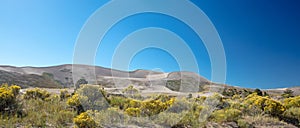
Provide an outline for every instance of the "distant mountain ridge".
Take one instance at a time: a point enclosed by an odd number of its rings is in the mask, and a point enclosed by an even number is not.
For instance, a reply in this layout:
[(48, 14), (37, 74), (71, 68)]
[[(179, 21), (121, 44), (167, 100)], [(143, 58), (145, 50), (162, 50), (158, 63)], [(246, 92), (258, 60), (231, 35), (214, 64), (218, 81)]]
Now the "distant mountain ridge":
[[(124, 71), (106, 68), (98, 66), (79, 65), (65, 64), (66, 65), (61, 65), (46, 67), (24, 67), (4, 66), (0, 66), (0, 84), (3, 83), (16, 84), (24, 88), (31, 87), (57, 88), (68, 87), (73, 86), (76, 81), (83, 78), (88, 81), (92, 84), (98, 84), (110, 87), (122, 88), (127, 86), (130, 84), (143, 87), (155, 85), (164, 86), (174, 91), (190, 91), (187, 89), (191, 88), (194, 89), (212, 83), (203, 77), (202, 77), (195, 73), (189, 72), (174, 72), (168, 73), (146, 70)], [(185, 88), (179, 88), (178, 81), (186, 85)]]

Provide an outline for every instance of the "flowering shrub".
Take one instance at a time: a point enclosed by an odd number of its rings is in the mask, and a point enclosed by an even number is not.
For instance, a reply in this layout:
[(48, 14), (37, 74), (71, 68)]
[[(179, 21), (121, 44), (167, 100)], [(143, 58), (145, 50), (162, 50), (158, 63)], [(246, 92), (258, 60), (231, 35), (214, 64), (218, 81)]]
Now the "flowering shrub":
[(11, 85), (9, 88), (11, 89), (12, 93), (16, 96), (19, 94), (21, 87), (16, 85)]
[(295, 97), (284, 99), (283, 103), (285, 107), (289, 108), (294, 107), (300, 107), (300, 96), (296, 96), (298, 97)]
[(4, 111), (6, 109), (11, 109), (17, 105), (16, 100), (18, 93), (19, 95), (20, 87), (15, 85), (9, 86), (7, 85), (9, 84), (3, 84), (0, 88), (0, 111)]
[(126, 114), (128, 114), (130, 116), (134, 116), (135, 117), (140, 116), (141, 112), (140, 108), (128, 108), (125, 110)]
[(81, 114), (79, 113), (84, 112), (84, 110), (81, 104), (79, 98), (79, 96), (76, 92), (72, 97), (67, 100), (67, 104), (72, 107), (77, 111), (77, 114)]
[(163, 111), (164, 111), (174, 103), (175, 99), (173, 98), (170, 99), (165, 102), (160, 101), (162, 100), (153, 100), (143, 101), (141, 105), (141, 110), (143, 115), (148, 116), (150, 116), (158, 114)]
[(67, 100), (67, 104), (71, 106), (79, 106), (80, 105), (79, 96), (78, 94), (74, 94), (72, 97)]
[(136, 108), (140, 108), (142, 103), (142, 101), (133, 99), (130, 99), (128, 104), (126, 105), (127, 109), (129, 107)]
[(74, 120), (73, 120), (76, 126), (76, 127), (81, 128), (96, 128), (97, 126), (95, 122), (89, 115), (87, 112), (84, 112), (74, 118)]
[(39, 89), (40, 88), (36, 88), (28, 90), (27, 90), (25, 94), (24, 93), (24, 98), (27, 99), (40, 99), (44, 100), (49, 97), (50, 97), (50, 93), (45, 90)]
[(278, 115), (282, 114), (285, 110), (285, 107), (279, 102), (274, 100), (267, 97), (260, 96), (254, 93), (245, 98), (244, 103), (244, 104), (248, 105), (249, 110), (250, 109), (254, 107), (261, 109), (263, 111), (268, 114), (274, 115)]

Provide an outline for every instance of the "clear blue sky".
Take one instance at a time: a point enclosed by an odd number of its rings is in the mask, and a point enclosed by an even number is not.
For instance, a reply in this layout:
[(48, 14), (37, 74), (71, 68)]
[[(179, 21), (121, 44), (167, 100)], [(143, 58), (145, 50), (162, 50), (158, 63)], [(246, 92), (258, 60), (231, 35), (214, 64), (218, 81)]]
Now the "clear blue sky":
[[(223, 42), (226, 54), (227, 64), (227, 83), (233, 85), (255, 88), (270, 88), (300, 85), (300, 1), (296, 0), (288, 0), (290, 1), (279, 0), (192, 0), (196, 5), (204, 11), (213, 23), (218, 31)], [(92, 13), (108, 1), (106, 0), (91, 0), (87, 1), (79, 0), (29, 0), (25, 1), (9, 0), (0, 0), (0, 65), (27, 66), (48, 66), (62, 64), (72, 63), (74, 46), (78, 35), (85, 22)], [(122, 38), (134, 30), (145, 27), (160, 27), (170, 29), (182, 37), (189, 45), (193, 51), (198, 51), (196, 56), (200, 65), (200, 74), (210, 79), (210, 63), (208, 55), (201, 41), (193, 31), (181, 22), (173, 18), (162, 15), (148, 13), (150, 14), (137, 15), (127, 18), (115, 25), (107, 34), (100, 46), (96, 58), (96, 64), (105, 67), (109, 67), (113, 51)], [(179, 70), (178, 66), (174, 58), (169, 54), (163, 51), (156, 49), (149, 49), (137, 54), (133, 59), (130, 66), (130, 70), (139, 69), (149, 69), (160, 68), (164, 71), (169, 72)], [(156, 61), (159, 59), (164, 61)]]

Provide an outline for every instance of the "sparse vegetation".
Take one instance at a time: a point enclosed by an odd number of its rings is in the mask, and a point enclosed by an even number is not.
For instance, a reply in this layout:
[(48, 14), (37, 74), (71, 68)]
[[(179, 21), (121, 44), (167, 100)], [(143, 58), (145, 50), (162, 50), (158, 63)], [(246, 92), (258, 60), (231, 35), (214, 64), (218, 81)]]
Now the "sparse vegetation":
[[(195, 98), (191, 96), (181, 97), (182, 98), (165, 95), (159, 95), (137, 99), (120, 95), (113, 95), (103, 90), (101, 86), (83, 84), (77, 89), (75, 93), (71, 95), (67, 90), (61, 90), (60, 93), (54, 94), (40, 88), (29, 89), (23, 94), (19, 94), (20, 90), (20, 86), (4, 84), (0, 87), (1, 113), (0, 127), (71, 127), (84, 128), (107, 127), (119, 127), (128, 125), (142, 127), (225, 127), (229, 125), (243, 128), (262, 127), (270, 126), (277, 127), (299, 127), (300, 113), (300, 96), (296, 96), (287, 98), (283, 97), (276, 100), (269, 96), (264, 95), (264, 92), (254, 91), (248, 94), (248, 91), (231, 89), (226, 93), (233, 96), (223, 96), (217, 93), (206, 97), (202, 96)], [(130, 85), (129, 87), (124, 89), (122, 93), (130, 94), (138, 94), (139, 90)], [(210, 114), (206, 113), (210, 106), (203, 104), (206, 102), (217, 102), (216, 109)]]
[[(0, 113), (1, 117), (0, 123), (0, 127), (21, 127), (19, 126), (26, 127), (64, 127), (69, 126), (73, 124), (73, 118), (76, 114), (71, 110), (67, 109), (66, 101), (60, 99), (58, 95), (54, 94), (50, 94), (49, 92), (37, 88), (28, 90), (23, 95), (19, 94), (20, 87), (13, 85), (9, 86), (5, 84), (1, 87), (1, 91), (5, 90), (7, 94), (13, 95), (13, 100), (5, 103), (10, 103), (7, 107), (3, 107), (3, 111)], [(4, 103), (3, 101), (6, 99), (1, 99), (1, 103)]]
[(135, 88), (131, 85), (129, 86), (122, 91), (123, 94), (127, 97), (133, 98), (136, 99), (140, 99), (141, 97), (141, 96), (138, 89)]
[(62, 89), (61, 91), (60, 89), (60, 98), (62, 99), (66, 99), (70, 97), (71, 97), (71, 95), (66, 89)]
[(75, 89), (81, 88), (80, 87), (80, 85), (87, 84), (88, 84), (88, 80), (87, 82), (84, 78), (82, 78), (78, 80), (75, 85)]
[(180, 89), (181, 84), (181, 80), (168, 80), (166, 84), (166, 88), (167, 87), (172, 90), (175, 91), (179, 91)]
[(291, 89), (286, 89), (283, 93), (282, 95), (284, 98), (288, 98), (293, 97), (293, 93), (294, 93)]
[(44, 100), (49, 97), (50, 97), (50, 93), (45, 90), (37, 88), (33, 88), (35, 89), (31, 89), (27, 90), (25, 94), (24, 93), (24, 98), (27, 99), (40, 99)]
[(212, 116), (212, 120), (216, 121), (217, 122), (221, 122), (219, 123), (223, 122), (230, 121), (228, 122), (233, 121), (237, 121), (241, 116), (241, 111), (237, 109), (231, 108), (226, 108), (228, 109), (215, 110), (217, 111), (213, 112)]

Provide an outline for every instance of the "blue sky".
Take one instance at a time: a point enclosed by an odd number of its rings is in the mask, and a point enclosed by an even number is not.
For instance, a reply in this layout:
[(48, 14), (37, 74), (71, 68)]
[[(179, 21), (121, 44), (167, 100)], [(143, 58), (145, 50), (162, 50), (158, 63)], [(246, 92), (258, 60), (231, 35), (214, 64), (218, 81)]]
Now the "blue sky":
[[(245, 0), (241, 1), (235, 0), (191, 0), (195, 4), (205, 12), (217, 29), (222, 40), (225, 49), (227, 62), (227, 78), (226, 83), (245, 87), (258, 88), (270, 88), (300, 85), (300, 34), (300, 2), (296, 0), (282, 1), (284, 0)], [(87, 1), (79, 0), (51, 0), (46, 1), (36, 0), (19, 1), (13, 0), (0, 0), (0, 65), (29, 66), (48, 66), (61, 64), (72, 63), (75, 42), (82, 27), (92, 13), (109, 1), (105, 0), (91, 0)], [(211, 70), (209, 58), (206, 50), (200, 39), (191, 29), (181, 22), (173, 18), (159, 14), (147, 13), (126, 18), (114, 26), (107, 34), (98, 49), (96, 60), (96, 65), (110, 67), (113, 51), (120, 41), (129, 33), (140, 28), (147, 27), (159, 27), (169, 29), (181, 36), (193, 50), (198, 61), (201, 75), (210, 78)], [(133, 59), (130, 65), (130, 70), (139, 69), (154, 69), (159, 68), (164, 71), (169, 72), (179, 70), (176, 60), (167, 52), (157, 49), (147, 49), (137, 54)]]

